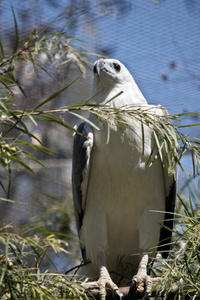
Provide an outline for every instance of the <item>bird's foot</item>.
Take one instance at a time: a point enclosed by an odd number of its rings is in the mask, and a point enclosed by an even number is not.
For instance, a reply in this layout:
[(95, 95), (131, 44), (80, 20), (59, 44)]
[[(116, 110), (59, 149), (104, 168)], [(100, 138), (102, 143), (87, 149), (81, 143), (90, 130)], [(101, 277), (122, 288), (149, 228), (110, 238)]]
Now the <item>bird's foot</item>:
[(143, 275), (145, 276), (139, 275), (135, 275), (133, 278), (130, 288), (129, 294), (140, 295), (143, 297), (146, 295), (150, 296), (151, 294), (150, 292), (152, 288), (152, 280), (150, 276), (148, 275)]
[(133, 277), (132, 282), (130, 288), (129, 294), (140, 295), (143, 297), (146, 295), (150, 296), (151, 293), (150, 292), (152, 288), (152, 279), (147, 273), (148, 256), (146, 253), (142, 258), (140, 262), (137, 274)]
[(101, 300), (105, 300), (106, 298), (107, 291), (109, 291), (113, 294), (112, 295), (116, 297), (116, 299), (121, 299), (123, 298), (123, 294), (120, 293), (119, 290), (118, 286), (113, 282), (110, 276), (108, 271), (107, 271), (106, 267), (101, 267), (100, 274), (100, 276), (97, 282), (99, 286), (100, 294), (100, 296)]

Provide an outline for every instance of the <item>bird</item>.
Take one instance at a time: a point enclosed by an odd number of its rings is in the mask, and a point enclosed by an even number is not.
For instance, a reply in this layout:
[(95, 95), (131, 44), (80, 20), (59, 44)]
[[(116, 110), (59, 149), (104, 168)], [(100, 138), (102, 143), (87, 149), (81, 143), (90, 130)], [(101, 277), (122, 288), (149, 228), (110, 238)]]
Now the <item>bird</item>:
[[(118, 273), (126, 277), (130, 276), (130, 286), (140, 281), (142, 273), (142, 281), (149, 282), (149, 276), (146, 271), (149, 256), (154, 257), (158, 250), (162, 251), (164, 259), (168, 255), (173, 223), (172, 216), (175, 205), (177, 178), (176, 172), (169, 171), (169, 164), (166, 152), (163, 148), (160, 152), (155, 142), (154, 129), (139, 118), (133, 116), (128, 113), (131, 109), (138, 110), (152, 116), (165, 116), (168, 112), (164, 106), (148, 104), (128, 69), (119, 60), (100, 58), (93, 65), (93, 95), (96, 95), (96, 103), (104, 105), (110, 109), (128, 112), (120, 115), (121, 123), (115, 120), (104, 122), (91, 113), (90, 117), (76, 127), (73, 144), (72, 171), (72, 186), (75, 216), (82, 253), (83, 261), (89, 263), (81, 268), (80, 274), (90, 278), (96, 278), (100, 288), (101, 299), (106, 299), (106, 289), (109, 288), (115, 294), (121, 297), (118, 287), (123, 280)], [(131, 273), (135, 273), (138, 267), (138, 272), (132, 277)]]

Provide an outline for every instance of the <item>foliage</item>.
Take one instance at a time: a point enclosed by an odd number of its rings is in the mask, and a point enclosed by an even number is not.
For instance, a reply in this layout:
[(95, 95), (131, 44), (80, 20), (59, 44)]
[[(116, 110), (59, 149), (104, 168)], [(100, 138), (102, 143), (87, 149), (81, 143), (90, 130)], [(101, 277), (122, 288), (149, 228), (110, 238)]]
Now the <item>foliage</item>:
[[(20, 48), (17, 22), (13, 11), (16, 38), (13, 55), (6, 55), (2, 42), (0, 42), (1, 57), (0, 70), (0, 121), (2, 130), (0, 138), (0, 163), (6, 172), (8, 181), (7, 188), (2, 180), (1, 184), (8, 198), (10, 193), (12, 166), (13, 161), (32, 173), (31, 166), (25, 161), (24, 157), (28, 157), (44, 167), (43, 162), (31, 154), (31, 150), (35, 150), (51, 157), (52, 150), (46, 148), (37, 137), (27, 127), (24, 120), (28, 119), (36, 125), (38, 120), (54, 122), (72, 131), (77, 131), (59, 117), (59, 113), (69, 113), (81, 119), (87, 120), (77, 112), (84, 111), (92, 113), (108, 128), (108, 143), (109, 141), (109, 130), (113, 123), (120, 128), (129, 125), (125, 117), (130, 117), (141, 120), (142, 126), (151, 126), (155, 133), (155, 143), (153, 149), (157, 146), (161, 159), (163, 159), (162, 154), (164, 148), (168, 159), (170, 172), (175, 172), (177, 163), (183, 168), (181, 164), (181, 158), (186, 151), (190, 151), (193, 163), (194, 175), (198, 173), (198, 168), (200, 160), (199, 145), (199, 139), (180, 133), (181, 126), (172, 124), (171, 119), (178, 120), (182, 115), (173, 115), (159, 116), (150, 111), (137, 109), (125, 106), (119, 110), (109, 107), (109, 101), (98, 105), (98, 94), (82, 104), (72, 104), (55, 109), (45, 109), (46, 105), (70, 87), (74, 81), (66, 86), (61, 86), (60, 90), (51, 95), (31, 109), (16, 109), (18, 101), (14, 92), (15, 87), (25, 94), (24, 90), (17, 75), (16, 65), (22, 61), (32, 63), (37, 74), (39, 68), (59, 84), (58, 80), (40, 64), (39, 57), (41, 53), (45, 54), (49, 62), (56, 66), (58, 64), (66, 64), (73, 59), (73, 63), (77, 64), (83, 74), (88, 63), (87, 55), (94, 55), (81, 46), (79, 41), (69, 36), (64, 32), (48, 32), (46, 28), (39, 33), (35, 28), (27, 41)], [(81, 286), (72, 284), (67, 279), (64, 274), (45, 272), (40, 274), (40, 266), (44, 257), (48, 257), (47, 249), (52, 248), (56, 254), (66, 251), (67, 244), (53, 234), (37, 228), (37, 234), (33, 233), (36, 228), (21, 228), (18, 234), (11, 225), (1, 229), (0, 240), (2, 254), (0, 258), (0, 295), (2, 299), (87, 299)], [(163, 262), (157, 271), (162, 274), (163, 289), (167, 292), (172, 282), (182, 279), (184, 284), (193, 295), (199, 294), (200, 285), (199, 278), (199, 219), (185, 205), (185, 215), (176, 214), (178, 225), (174, 230), (176, 241), (170, 260)], [(29, 142), (23, 137), (29, 137), (36, 140), (38, 144)], [(34, 267), (29, 267), (28, 262), (29, 256), (35, 263)], [(96, 125), (88, 121), (94, 128), (99, 129)], [(178, 248), (179, 241), (182, 246)]]
[[(84, 76), (87, 62), (86, 49), (81, 50), (80, 41), (66, 35), (65, 32), (48, 32), (48, 28), (44, 28), (40, 33), (35, 28), (31, 35), (23, 45), (19, 46), (19, 39), (17, 21), (13, 10), (16, 39), (13, 54), (7, 56), (2, 43), (0, 42), (1, 57), (0, 68), (0, 123), (1, 127), (0, 146), (0, 163), (7, 175), (8, 185), (5, 184), (5, 178), (1, 178), (0, 184), (6, 194), (8, 201), (13, 201), (9, 199), (13, 165), (19, 164), (23, 168), (28, 171), (33, 172), (30, 161), (33, 160), (44, 167), (46, 167), (42, 161), (37, 158), (37, 153), (40, 152), (46, 155), (50, 156), (54, 151), (47, 148), (43, 145), (37, 136), (33, 135), (26, 125), (26, 120), (29, 119), (33, 124), (37, 124), (38, 120), (55, 122), (71, 130), (74, 130), (60, 118), (56, 114), (61, 110), (41, 110), (40, 107), (55, 99), (56, 97), (69, 88), (72, 83), (66, 86), (61, 86), (60, 90), (51, 95), (39, 104), (29, 110), (20, 110), (18, 107), (19, 100), (15, 94), (16, 87), (26, 96), (23, 86), (20, 82), (17, 70), (18, 64), (23, 62), (32, 64), (36, 73), (40, 70), (44, 72), (59, 85), (58, 80), (40, 64), (40, 55), (44, 54), (50, 64), (56, 67), (58, 63), (61, 64), (67, 64), (71, 61), (77, 65)], [(56, 269), (54, 264), (49, 255), (49, 250), (52, 256), (52, 251), (57, 255), (60, 253), (68, 253), (66, 249), (69, 245), (63, 240), (67, 238), (63, 233), (59, 239), (54, 233), (48, 232), (43, 229), (33, 227), (21, 228), (8, 225), (0, 229), (0, 299), (88, 299), (83, 293), (82, 288), (68, 281), (66, 275), (48, 271), (42, 272), (40, 269), (43, 263), (44, 259), (48, 259)], [(0, 199), (6, 201), (6, 199), (2, 198)], [(29, 161), (24, 158), (28, 157)], [(34, 139), (37, 143), (33, 143)]]
[[(62, 88), (49, 97), (39, 105), (28, 110), (24, 110), (15, 109), (19, 102), (14, 93), (16, 86), (25, 96), (25, 93), (17, 73), (17, 64), (24, 62), (32, 64), (36, 73), (40, 69), (53, 79), (60, 86), (60, 82), (49, 72), (44, 68), (40, 62), (40, 55), (43, 54), (53, 66), (58, 63), (63, 64), (67, 64), (72, 60), (77, 64), (84, 76), (85, 70), (84, 64), (87, 63), (87, 56), (83, 54), (80, 49), (81, 45), (75, 43), (79, 41), (66, 35), (65, 32), (47, 32), (47, 27), (38, 33), (36, 27), (33, 31), (31, 35), (19, 49), (19, 39), (17, 22), (13, 10), (16, 38), (13, 55), (7, 56), (4, 50), (3, 44), (0, 42), (1, 57), (0, 68), (0, 122), (1, 126), (0, 147), (0, 162), (2, 166), (6, 171), (9, 182), (7, 190), (2, 181), (0, 184), (9, 197), (11, 182), (11, 162), (15, 162), (19, 164), (24, 168), (32, 172), (31, 167), (25, 161), (25, 157), (35, 161), (44, 167), (46, 167), (41, 160), (37, 160), (37, 156), (31, 155), (31, 149), (38, 151), (46, 155), (50, 156), (53, 151), (44, 147), (39, 139), (27, 128), (25, 120), (29, 119), (33, 124), (37, 124), (37, 120), (40, 119), (52, 121), (62, 125), (72, 130), (72, 128), (65, 123), (62, 118), (56, 116), (56, 111), (43, 111), (38, 108), (54, 99), (63, 92), (70, 87), (72, 83)], [(29, 141), (27, 138), (37, 141), (37, 144)], [(70, 45), (74, 44), (75, 48)], [(84, 53), (87, 51), (84, 48)]]
[[(197, 216), (191, 202), (191, 200), (187, 201), (183, 200), (179, 197), (177, 213), (173, 214), (176, 221), (176, 225), (173, 231), (173, 236), (172, 249), (168, 260), (158, 259), (158, 263), (153, 270), (156, 276), (160, 276), (161, 280), (160, 285), (161, 285), (160, 294), (164, 293), (164, 298), (161, 299), (167, 299), (170, 290), (174, 283), (177, 283), (179, 287), (177, 294), (174, 295), (174, 299), (199, 299), (200, 295), (200, 227), (199, 213)], [(179, 211), (179, 207), (182, 211), (182, 207), (184, 207), (184, 213)]]
[[(57, 256), (60, 252), (67, 252), (67, 243), (55, 236), (55, 234), (48, 232), (43, 229), (34, 227), (30, 227), (14, 228), (11, 224), (0, 229), (0, 247), (1, 251), (0, 260), (0, 295), (1, 299), (87, 299), (87, 296), (83, 292), (81, 286), (71, 284), (66, 275), (47, 271), (40, 273), (40, 268), (44, 258), (48, 258), (53, 263), (48, 255), (48, 250), (52, 249)], [(34, 266), (30, 267), (30, 261), (34, 262)]]

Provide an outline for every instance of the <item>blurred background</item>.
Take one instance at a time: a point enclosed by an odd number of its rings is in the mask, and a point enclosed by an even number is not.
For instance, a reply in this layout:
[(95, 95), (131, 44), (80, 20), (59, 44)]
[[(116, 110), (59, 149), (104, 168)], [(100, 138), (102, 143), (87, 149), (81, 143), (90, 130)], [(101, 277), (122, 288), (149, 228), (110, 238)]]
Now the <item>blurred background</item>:
[[(64, 30), (74, 47), (79, 47), (83, 53), (87, 52), (88, 63), (85, 64), (86, 72), (81, 69), (73, 52), (67, 51), (66, 57), (69, 63), (64, 64), (60, 63), (59, 51), (54, 54), (54, 64), (50, 61), (46, 53), (40, 53), (39, 58), (41, 65), (54, 75), (58, 83), (41, 70), (36, 73), (31, 62), (19, 62), (17, 66), (19, 80), (24, 89), (25, 95), (16, 87), (15, 96), (20, 101), (16, 104), (18, 109), (28, 109), (34, 107), (60, 88), (59, 82), (64, 86), (79, 78), (73, 85), (49, 104), (48, 108), (53, 109), (74, 103), (82, 103), (91, 97), (92, 79), (92, 66), (97, 57), (97, 53), (103, 56), (117, 59), (124, 63), (133, 76), (149, 104), (163, 104), (170, 113), (200, 112), (200, 2), (196, 0), (119, 0), (72, 0), (6, 0), (0, 0), (0, 39), (6, 53), (10, 55), (13, 50), (15, 42), (15, 29), (12, 8), (15, 14), (18, 25), (19, 44), (23, 45), (35, 28), (39, 31), (47, 26), (49, 32)], [(15, 202), (0, 201), (0, 226), (13, 222), (17, 225), (32, 224), (54, 231), (62, 232), (73, 237), (76, 233), (73, 215), (73, 207), (71, 191), (71, 174), (72, 132), (57, 124), (38, 121), (37, 126), (28, 119), (26, 125), (32, 133), (42, 141), (44, 146), (56, 151), (50, 159), (41, 153), (38, 158), (46, 164), (46, 169), (34, 162), (30, 162), (34, 175), (19, 167), (12, 172), (12, 184), (9, 198)], [(192, 165), (190, 154), (183, 156), (183, 165), (191, 175), (190, 178), (179, 169), (179, 193), (186, 196), (190, 193), (195, 201), (198, 194), (199, 182), (198, 178), (192, 181)], [(76, 240), (70, 239), (70, 255), (54, 259), (59, 271), (65, 271), (76, 262), (79, 245)], [(200, 130), (198, 126), (180, 128), (182, 133), (200, 138)], [(191, 125), (200, 123), (199, 117), (195, 116), (181, 118), (180, 125)], [(73, 126), (81, 120), (66, 114), (62, 116), (66, 123)], [(6, 198), (5, 191), (1, 189), (0, 196)], [(2, 170), (2, 181), (4, 175)]]

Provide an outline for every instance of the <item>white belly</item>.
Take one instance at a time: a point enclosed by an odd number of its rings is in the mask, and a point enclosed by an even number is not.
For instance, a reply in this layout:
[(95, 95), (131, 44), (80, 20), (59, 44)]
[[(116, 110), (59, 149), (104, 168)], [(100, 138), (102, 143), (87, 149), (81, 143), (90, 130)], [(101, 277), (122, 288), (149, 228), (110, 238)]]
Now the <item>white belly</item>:
[[(85, 243), (86, 253), (93, 265), (98, 264), (98, 251), (103, 248), (106, 252), (108, 270), (114, 269), (119, 256), (125, 256), (126, 260), (133, 260), (130, 254), (137, 254), (145, 250), (150, 247), (155, 247), (159, 240), (160, 232), (160, 224), (163, 220), (164, 214), (157, 212), (153, 212), (150, 210), (165, 211), (165, 189), (163, 175), (162, 165), (159, 158), (155, 160), (151, 167), (146, 165), (152, 146), (147, 144), (150, 140), (151, 131), (145, 128), (145, 152), (142, 156), (142, 151), (141, 132), (136, 134), (126, 129), (124, 133), (124, 140), (122, 140), (119, 132), (111, 131), (110, 141), (106, 145), (106, 129), (95, 133), (95, 139), (91, 159), (90, 177), (88, 186), (86, 204), (81, 232), (81, 240)], [(139, 256), (136, 256), (135, 263), (138, 263)], [(125, 137), (128, 131), (129, 140)]]

